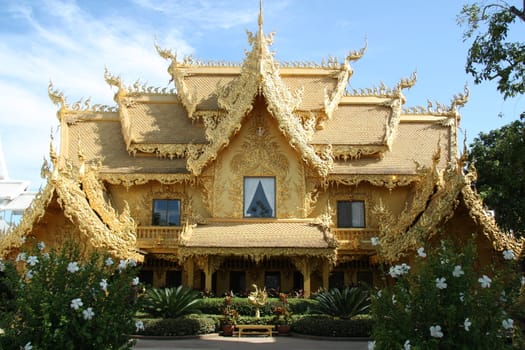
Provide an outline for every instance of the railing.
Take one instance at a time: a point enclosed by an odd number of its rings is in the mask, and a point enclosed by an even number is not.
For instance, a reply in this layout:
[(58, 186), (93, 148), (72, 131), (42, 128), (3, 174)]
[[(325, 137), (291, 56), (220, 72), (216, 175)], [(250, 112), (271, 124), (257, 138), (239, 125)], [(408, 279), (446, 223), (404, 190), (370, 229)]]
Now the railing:
[(178, 246), (179, 238), (183, 227), (177, 226), (139, 226), (136, 231), (137, 233), (137, 244), (139, 248), (154, 247), (159, 247), (159, 246), (172, 248)]
[(371, 238), (377, 236), (379, 232), (378, 230), (349, 229), (335, 228), (330, 229), (339, 243), (341, 248), (350, 249), (361, 249), (370, 250), (374, 249), (371, 242)]

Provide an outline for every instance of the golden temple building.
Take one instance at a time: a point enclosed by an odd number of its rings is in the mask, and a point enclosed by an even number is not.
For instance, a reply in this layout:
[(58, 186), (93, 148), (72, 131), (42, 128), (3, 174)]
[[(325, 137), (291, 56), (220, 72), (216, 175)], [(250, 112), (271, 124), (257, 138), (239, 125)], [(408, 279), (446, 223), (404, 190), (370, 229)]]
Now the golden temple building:
[(203, 62), (189, 57), (179, 58), (171, 51), (156, 46), (158, 53), (169, 62), (168, 72), (175, 85), (172, 91), (139, 84), (125, 85), (120, 78), (106, 71), (105, 80), (114, 89), (116, 106), (68, 103), (63, 94), (49, 84), (49, 96), (58, 107), (60, 146), (57, 152), (51, 145), (50, 160), (41, 168), (47, 182), (16, 228), (0, 239), (0, 257), (15, 253), (25, 237), (33, 237), (55, 247), (72, 238), (86, 250), (101, 249), (119, 258), (132, 258), (141, 262), (141, 281), (157, 287), (183, 285), (220, 294), (230, 291), (242, 293), (253, 284), (287, 292), (302, 290), (307, 297), (319, 289), (364, 283), (375, 285), (381, 277), (380, 265), (413, 260), (416, 250), (426, 242), (438, 242), (446, 236), (464, 242), (475, 234), (481, 259), (490, 260), (507, 248), (519, 255), (521, 242), (500, 231), (472, 186), (476, 172), (464, 173), (464, 160), (458, 150), (459, 108), (467, 102), (468, 90), (454, 97), (450, 105), (430, 104), (425, 107), (406, 108), (403, 91), (416, 85), (415, 74), (390, 88), (383, 85), (350, 92), (346, 89), (353, 72), (352, 63), (363, 56), (366, 48), (351, 52), (341, 61), (333, 57), (318, 64), (277, 62), (270, 50), (273, 35), (264, 35), (261, 9), (257, 32), (247, 35), (251, 48), (240, 65), (218, 62)]

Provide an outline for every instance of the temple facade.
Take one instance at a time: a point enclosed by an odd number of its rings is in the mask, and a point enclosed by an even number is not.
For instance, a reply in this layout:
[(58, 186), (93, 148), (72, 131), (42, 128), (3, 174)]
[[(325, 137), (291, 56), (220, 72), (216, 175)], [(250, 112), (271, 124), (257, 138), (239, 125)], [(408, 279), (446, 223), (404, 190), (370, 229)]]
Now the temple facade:
[(322, 288), (379, 283), (381, 265), (413, 260), (418, 247), (449, 237), (460, 242), (475, 237), (481, 259), (490, 260), (506, 248), (519, 253), (522, 244), (499, 230), (472, 186), (476, 172), (465, 173), (456, 138), (460, 119), (459, 109), (468, 100), (468, 90), (453, 97), (450, 105), (435, 104), (407, 109), (403, 91), (416, 83), (415, 73), (391, 88), (382, 85), (354, 91), (346, 90), (353, 72), (352, 63), (363, 56), (366, 48), (351, 52), (341, 60), (331, 58), (318, 64), (278, 63), (269, 49), (273, 38), (264, 34), (261, 10), (256, 32), (248, 34), (249, 49), (242, 63), (203, 62), (189, 57), (179, 59), (172, 51), (156, 46), (159, 54), (167, 60), (169, 77), (174, 83), (173, 90), (151, 87), (137, 83), (129, 86), (106, 70), (105, 81), (114, 88), (116, 106), (91, 105), (87, 102), (68, 103), (63, 94), (50, 85), (48, 94), (57, 107), (60, 126), (60, 148), (51, 145), (50, 158), (41, 169), (48, 182), (14, 230), (0, 240), (0, 255), (15, 254), (24, 237), (33, 237), (55, 247), (72, 238), (86, 250), (103, 249), (118, 258), (134, 258), (142, 264), (141, 281), (154, 286), (174, 286), (182, 284), (218, 294), (230, 291), (243, 293), (253, 284), (285, 292), (298, 291), (306, 296)]

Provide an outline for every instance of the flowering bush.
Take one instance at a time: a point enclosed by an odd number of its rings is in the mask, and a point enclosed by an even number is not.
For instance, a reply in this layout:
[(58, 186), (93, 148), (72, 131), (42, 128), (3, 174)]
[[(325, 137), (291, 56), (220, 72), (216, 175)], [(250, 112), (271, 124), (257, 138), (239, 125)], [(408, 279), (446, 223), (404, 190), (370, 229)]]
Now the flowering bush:
[(279, 293), (279, 300), (281, 305), (273, 307), (273, 311), (274, 315), (273, 323), (280, 325), (290, 325), (292, 321), (292, 313), (289, 308), (288, 301), (288, 295), (284, 293)]
[(138, 286), (137, 269), (134, 261), (127, 261), (114, 262), (111, 257), (95, 253), (83, 261), (77, 247), (71, 243), (66, 244), (61, 250), (51, 250), (47, 253), (44, 244), (40, 243), (30, 250), (21, 252), (14, 261), (0, 261), (0, 283), (9, 286), (12, 298), (1, 295), (0, 308), (9, 309), (9, 316), (1, 320), (0, 328), (4, 329), (5, 334), (0, 337), (0, 348), (11, 349), (130, 349), (129, 334), (135, 331), (141, 325), (136, 325), (133, 317), (138, 308), (137, 297)]
[(488, 349), (514, 349), (511, 340), (513, 332), (517, 326), (513, 319), (513, 308), (519, 295), (520, 288), (524, 281), (518, 268), (516, 259), (511, 251), (505, 251), (498, 266), (477, 266), (474, 242), (470, 242), (458, 252), (450, 242), (443, 242), (441, 247), (434, 248), (427, 253), (424, 248), (417, 249), (417, 268), (412, 269), (406, 264), (395, 266), (389, 270), (389, 275), (396, 280), (393, 286), (379, 291), (372, 299), (372, 315), (375, 320), (372, 337), (375, 341), (370, 344), (370, 348), (381, 349)]
[(239, 318), (239, 313), (234, 308), (232, 304), (232, 298), (229, 294), (224, 297), (223, 304), (223, 317), (221, 320), (221, 324), (224, 325), (236, 325)]

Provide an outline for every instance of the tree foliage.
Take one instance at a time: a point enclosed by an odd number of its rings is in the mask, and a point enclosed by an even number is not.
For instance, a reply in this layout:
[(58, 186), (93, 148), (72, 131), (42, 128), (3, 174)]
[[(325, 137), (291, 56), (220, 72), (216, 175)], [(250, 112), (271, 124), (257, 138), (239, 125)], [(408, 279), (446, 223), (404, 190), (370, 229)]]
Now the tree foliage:
[[(510, 32), (514, 24), (525, 24), (525, 15), (524, 8), (520, 9), (503, 1), (496, 1), (489, 3), (479, 1), (464, 5), (457, 19), (458, 24), (465, 26), (464, 41), (474, 38), (468, 53), (466, 67), (466, 72), (473, 76), (477, 85), (486, 80), (497, 80), (497, 90), (506, 98), (516, 96), (525, 93), (525, 45), (520, 41), (512, 41), (512, 36)], [(518, 40), (522, 38), (523, 26), (518, 34)]]
[(488, 133), (480, 133), (470, 146), (469, 162), (474, 162), (478, 172), (478, 177), (476, 185), (486, 205), (491, 209), (495, 210), (495, 217), (498, 224), (504, 230), (513, 231), (516, 236), (525, 236), (525, 184), (524, 180), (525, 176), (525, 120), (520, 119)]

